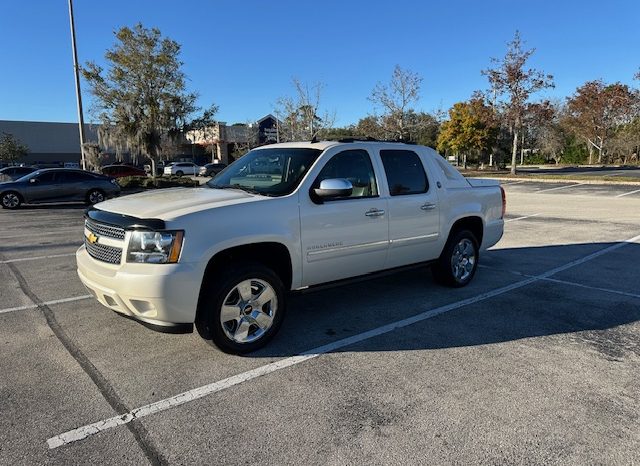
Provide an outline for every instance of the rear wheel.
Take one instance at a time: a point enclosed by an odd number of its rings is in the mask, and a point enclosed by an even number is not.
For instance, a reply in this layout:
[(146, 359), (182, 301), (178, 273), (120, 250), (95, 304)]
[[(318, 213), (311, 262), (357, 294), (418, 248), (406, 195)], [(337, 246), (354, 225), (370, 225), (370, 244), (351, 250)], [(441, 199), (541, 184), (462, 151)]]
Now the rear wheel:
[(3, 208), (8, 209), (15, 209), (19, 208), (22, 202), (21, 196), (15, 192), (4, 192), (0, 198), (0, 202)]
[(244, 265), (226, 271), (222, 274), (212, 274), (203, 285), (203, 297), (196, 321), (196, 328), (204, 339), (210, 341), (223, 351), (230, 353), (242, 354), (257, 350), (267, 344), (279, 330), (283, 320), (286, 307), (284, 287), (281, 280), (271, 269), (257, 263)]
[(86, 198), (87, 203), (91, 205), (104, 201), (106, 198), (104, 192), (98, 189), (93, 189), (88, 192)]
[(441, 284), (453, 287), (462, 287), (470, 283), (476, 271), (479, 257), (479, 250), (477, 241), (474, 235), (468, 230), (462, 230), (453, 234), (449, 239), (439, 259), (432, 267), (432, 272), (435, 280)]

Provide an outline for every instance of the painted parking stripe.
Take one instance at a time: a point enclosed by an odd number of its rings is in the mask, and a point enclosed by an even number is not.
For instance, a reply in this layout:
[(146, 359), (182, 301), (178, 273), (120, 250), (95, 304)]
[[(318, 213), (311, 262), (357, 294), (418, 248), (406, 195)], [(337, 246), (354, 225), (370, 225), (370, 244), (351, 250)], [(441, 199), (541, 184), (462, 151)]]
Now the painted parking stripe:
[(361, 342), (469, 305), (478, 303), (523, 287), (535, 282), (548, 278), (558, 273), (640, 240), (640, 234), (623, 242), (618, 243), (538, 275), (456, 302), (423, 312), (412, 317), (398, 321), (349, 337), (309, 350), (298, 355), (286, 358), (228, 378), (184, 392), (174, 396), (137, 408), (125, 413), (71, 430), (48, 439), (47, 444), (51, 450), (86, 438), (112, 428), (129, 423), (134, 420), (167, 410), (271, 373), (293, 366), (327, 353)]
[[(540, 280), (571, 286), (614, 294), (640, 299), (640, 294), (631, 293), (607, 288), (592, 286), (570, 281), (551, 278), (543, 278)], [(497, 267), (479, 264), (479, 267), (519, 276), (522, 277), (533, 277), (532, 275), (517, 271), (507, 270)]]
[(508, 219), (504, 221), (506, 223), (521, 220), (534, 217), (541, 215), (541, 213), (537, 213), (529, 215), (515, 218), (509, 219)]
[(539, 193), (552, 191), (570, 188), (580, 186), (584, 184), (585, 183), (577, 183), (575, 184), (557, 187), (535, 191), (535, 193)]
[[(83, 300), (88, 299), (92, 297), (92, 295), (83, 295), (44, 302), (42, 304), (47, 306), (52, 305)], [(8, 313), (13, 312), (25, 310), (34, 309), (39, 306), (36, 304), (31, 304), (22, 306), (10, 308), (0, 309), (0, 314)]]
[(18, 238), (23, 239), (45, 237), (50, 237), (53, 235), (68, 235), (73, 233), (77, 233), (76, 237), (82, 237), (83, 228), (81, 224), (78, 228), (73, 228), (57, 229), (51, 232), (45, 232), (29, 234), (27, 233), (23, 233), (18, 235), (0, 236), (0, 240), (16, 239)]
[(75, 256), (75, 252), (74, 253), (70, 253), (51, 255), (19, 258), (0, 261), (0, 264), (6, 264), (19, 262), (32, 261), (46, 259)]
[(636, 190), (633, 191), (629, 192), (628, 192), (618, 195), (614, 196), (617, 198), (620, 198), (625, 196), (633, 194), (638, 193), (640, 192), (640, 189)]

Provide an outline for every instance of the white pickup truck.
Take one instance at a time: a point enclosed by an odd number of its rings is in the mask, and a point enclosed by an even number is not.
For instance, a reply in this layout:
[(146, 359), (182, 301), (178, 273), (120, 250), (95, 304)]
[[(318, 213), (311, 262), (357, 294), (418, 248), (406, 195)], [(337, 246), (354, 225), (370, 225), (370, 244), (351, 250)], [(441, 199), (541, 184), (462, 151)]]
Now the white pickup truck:
[(200, 334), (226, 352), (245, 353), (263, 346), (278, 330), (284, 318), (288, 291), (428, 261), (438, 282), (456, 287), (467, 285), (476, 273), (480, 251), (497, 243), (504, 232), (505, 193), (495, 181), (466, 179), (431, 148), (401, 143), (344, 140), (267, 145), (250, 151), (200, 188), (181, 188), (152, 191), (102, 202), (85, 212), (85, 243), (77, 252), (78, 275), (101, 304), (158, 329), (195, 324)]

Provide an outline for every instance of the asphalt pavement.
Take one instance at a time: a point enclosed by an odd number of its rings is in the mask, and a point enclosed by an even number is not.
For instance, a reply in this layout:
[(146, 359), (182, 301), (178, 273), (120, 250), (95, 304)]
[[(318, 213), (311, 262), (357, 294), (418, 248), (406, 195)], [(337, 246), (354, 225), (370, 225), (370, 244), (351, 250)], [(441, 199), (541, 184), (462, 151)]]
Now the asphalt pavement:
[(82, 463), (153, 464), (461, 464), (635, 464), (640, 454), (640, 276), (640, 187), (505, 181), (508, 204), (504, 238), (482, 256), (477, 276), (469, 287), (453, 290), (435, 285), (425, 267), (293, 295), (283, 329), (267, 348), (243, 357), (227, 355), (208, 346), (195, 334), (159, 334), (108, 310), (89, 297), (76, 276), (73, 252), (82, 242), (82, 205), (45, 206), (0, 213), (0, 464)]

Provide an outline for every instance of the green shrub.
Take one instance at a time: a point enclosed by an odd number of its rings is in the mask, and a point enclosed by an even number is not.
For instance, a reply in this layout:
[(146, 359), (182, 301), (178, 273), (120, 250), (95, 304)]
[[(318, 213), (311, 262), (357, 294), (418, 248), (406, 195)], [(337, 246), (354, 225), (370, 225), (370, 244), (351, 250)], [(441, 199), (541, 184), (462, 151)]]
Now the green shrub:
[(153, 189), (160, 188), (183, 187), (194, 187), (199, 186), (199, 182), (188, 177), (157, 177), (155, 184), (153, 178), (149, 177), (123, 177), (116, 180), (122, 189)]

